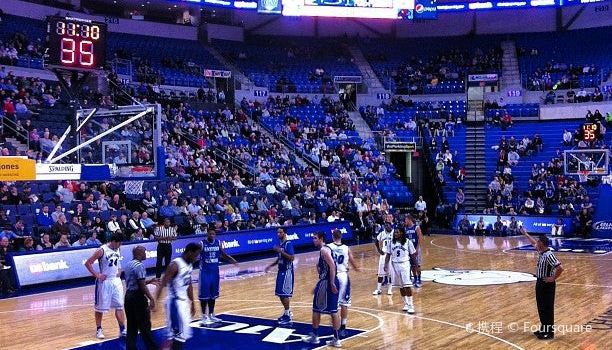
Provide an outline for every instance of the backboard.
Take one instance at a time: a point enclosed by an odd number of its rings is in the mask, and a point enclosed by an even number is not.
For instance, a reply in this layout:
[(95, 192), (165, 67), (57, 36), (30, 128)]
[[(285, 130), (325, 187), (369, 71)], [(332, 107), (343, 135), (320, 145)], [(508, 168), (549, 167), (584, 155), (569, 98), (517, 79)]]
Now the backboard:
[[(161, 106), (156, 104), (122, 106), (111, 109), (98, 108), (78, 110), (76, 114), (76, 122), (69, 126), (64, 134), (48, 157), (43, 167), (47, 171), (58, 168), (50, 165), (69, 165), (76, 162), (81, 163), (73, 169), (78, 169), (79, 174), (73, 174), (80, 179), (93, 181), (122, 180), (155, 180), (163, 177), (165, 156), (161, 141)], [(65, 142), (72, 135), (76, 142), (72, 144)], [(75, 135), (73, 128), (77, 129)]]
[(575, 149), (573, 150), (568, 150), (564, 151), (564, 171), (566, 175), (586, 176), (593, 175), (605, 176), (609, 174), (609, 150), (605, 149)]

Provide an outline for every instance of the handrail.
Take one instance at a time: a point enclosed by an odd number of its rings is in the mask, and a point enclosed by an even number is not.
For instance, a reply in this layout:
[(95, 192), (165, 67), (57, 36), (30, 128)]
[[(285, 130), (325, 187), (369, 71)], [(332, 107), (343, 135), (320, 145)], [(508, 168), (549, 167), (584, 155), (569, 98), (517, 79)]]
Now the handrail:
[[(217, 144), (213, 142), (210, 148), (215, 158), (229, 164), (230, 166), (238, 168), (243, 171), (248, 172), (250, 175), (255, 176), (255, 172), (252, 167), (233, 157), (232, 157), (221, 149)], [(181, 131), (177, 131), (176, 133), (185, 139), (190, 145), (198, 150), (204, 150), (189, 134), (186, 134)]]
[(232, 166), (240, 169), (247, 172), (252, 176), (256, 176), (257, 174), (254, 167), (252, 167), (237, 159), (231, 156), (220, 148), (217, 144), (213, 144), (212, 149), (213, 155), (218, 159), (230, 164)]
[[(438, 202), (439, 203), (443, 202), (443, 198), (442, 196), (443, 192), (443, 188), (441, 186), (437, 181), (437, 174), (435, 170), (435, 165), (432, 160), (431, 155), (431, 151), (429, 147), (423, 144), (422, 150), (425, 164), (425, 168), (426, 168), (430, 178), (432, 180)], [(420, 124), (418, 127), (420, 134), (424, 133)]]
[(9, 118), (5, 116), (1, 118), (3, 126), (6, 127), (13, 132), (16, 137), (16, 138), (21, 139), (26, 143), (28, 150), (30, 149), (29, 136), (28, 132), (24, 129), (22, 127), (23, 131), (23, 132), (19, 130), (19, 128), (16, 123)]
[(257, 123), (269, 133), (276, 136), (280, 140), (282, 144), (289, 148), (294, 154), (302, 158), (307, 164), (315, 169), (320, 173), (320, 164), (318, 164), (311, 159), (303, 152), (296, 147), (294, 143), (289, 140), (285, 135), (281, 134), (275, 134), (274, 130), (264, 123), (262, 121)]

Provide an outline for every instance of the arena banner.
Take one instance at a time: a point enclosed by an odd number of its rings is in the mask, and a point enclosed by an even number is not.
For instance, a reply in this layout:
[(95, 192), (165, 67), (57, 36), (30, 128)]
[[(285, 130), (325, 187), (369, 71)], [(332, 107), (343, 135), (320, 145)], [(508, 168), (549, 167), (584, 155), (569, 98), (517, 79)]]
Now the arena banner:
[[(557, 221), (559, 217), (555, 216), (519, 216), (515, 216), (519, 226), (524, 226), (529, 233), (544, 234), (550, 234), (553, 226)], [(491, 229), (493, 225), (497, 220), (497, 215), (479, 215), (467, 215), (469, 221), (473, 229), (473, 227), (482, 216), (488, 229)], [(562, 218), (564, 225), (564, 233), (574, 233), (574, 225), (571, 218)], [(508, 227), (512, 216), (506, 215), (501, 215), (501, 219), (505, 226)], [(453, 228), (457, 229), (461, 220), (463, 219), (464, 215), (458, 215), (455, 220)]]
[(599, 193), (598, 204), (592, 220), (592, 236), (600, 238), (612, 238), (612, 206), (610, 204), (612, 200), (612, 187), (609, 185), (599, 185)]
[(475, 74), (471, 75), (468, 75), (468, 81), (471, 82), (497, 82), (498, 80), (498, 75), (496, 74)]
[(209, 69), (205, 69), (204, 71), (204, 75), (205, 77), (216, 78), (230, 78), (231, 76), (231, 71), (219, 70)]
[(337, 84), (344, 83), (362, 83), (363, 78), (361, 77), (363, 76), (334, 76), (334, 83), (339, 83)]
[[(25, 286), (76, 279), (91, 276), (83, 264), (99, 247), (83, 247), (41, 252), (13, 253), (8, 256), (8, 263), (14, 267), (18, 286)], [(235, 231), (218, 235), (224, 249), (229, 255), (239, 255), (270, 251), (278, 244), (277, 227), (244, 231)], [(354, 236), (349, 222), (341, 221), (334, 223), (326, 223), (311, 225), (300, 225), (285, 227), (287, 231), (287, 238), (297, 247), (306, 247), (312, 244), (313, 234), (318, 231), (323, 231), (330, 242), (333, 229), (340, 229), (343, 233), (343, 238), (350, 241)], [(143, 245), (147, 250), (146, 260), (143, 262), (146, 268), (155, 268), (157, 254), (156, 249), (157, 243), (153, 241), (129, 242), (121, 246), (121, 252), (124, 263), (132, 259), (132, 249), (137, 245)], [(172, 259), (180, 256), (188, 243), (201, 241), (204, 237), (203, 235), (191, 235), (178, 238), (173, 244)]]
[(31, 181), (36, 179), (36, 165), (35, 160), (29, 159), (26, 157), (2, 156), (4, 157), (0, 157), (0, 181), (4, 182), (5, 181), (11, 182), (16, 181)]

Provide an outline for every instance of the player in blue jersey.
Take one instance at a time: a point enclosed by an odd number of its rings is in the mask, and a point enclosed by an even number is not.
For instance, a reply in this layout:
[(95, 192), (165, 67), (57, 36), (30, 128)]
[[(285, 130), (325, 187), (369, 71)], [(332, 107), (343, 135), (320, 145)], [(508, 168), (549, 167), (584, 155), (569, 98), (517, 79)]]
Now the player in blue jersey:
[(422, 287), (421, 276), (422, 250), (420, 245), (423, 240), (423, 237), (421, 229), (415, 222), (413, 217), (409, 213), (404, 220), (404, 227), (407, 238), (412, 241), (413, 245), (416, 250), (416, 256), (414, 260), (411, 265), (411, 271), (414, 281), (414, 286), (418, 288)]
[(339, 334), (340, 322), (340, 318), (338, 314), (338, 297), (339, 299), (338, 287), (340, 283), (337, 276), (336, 264), (333, 257), (331, 248), (325, 244), (324, 232), (316, 232), (313, 237), (313, 244), (320, 250), (317, 268), (319, 279), (314, 290), (313, 305), (312, 330), (309, 335), (303, 338), (303, 341), (312, 344), (319, 344), (319, 339), (318, 330), (322, 313), (330, 315), (332, 319), (333, 335), (333, 339), (327, 342), (328, 346), (341, 347)]
[(278, 318), (279, 324), (288, 324), (292, 322), (292, 314), (290, 310), (290, 298), (292, 297), (294, 284), (294, 269), (293, 265), (294, 257), (294, 251), (293, 244), (287, 240), (287, 236), (284, 228), (278, 228), (277, 233), (280, 242), (281, 243), (273, 248), (278, 254), (277, 259), (270, 265), (265, 270), (267, 273), (273, 266), (278, 265), (278, 272), (276, 282), (275, 296), (278, 296), (284, 308), (284, 312), (282, 316)]
[(231, 256), (225, 253), (221, 243), (216, 237), (216, 233), (215, 229), (209, 229), (207, 235), (206, 239), (201, 241), (200, 245), (202, 249), (200, 255), (200, 271), (199, 296), (202, 312), (202, 316), (201, 325), (206, 326), (223, 321), (214, 315), (215, 302), (219, 295), (220, 276), (219, 271), (220, 257), (233, 264), (237, 265), (237, 261)]

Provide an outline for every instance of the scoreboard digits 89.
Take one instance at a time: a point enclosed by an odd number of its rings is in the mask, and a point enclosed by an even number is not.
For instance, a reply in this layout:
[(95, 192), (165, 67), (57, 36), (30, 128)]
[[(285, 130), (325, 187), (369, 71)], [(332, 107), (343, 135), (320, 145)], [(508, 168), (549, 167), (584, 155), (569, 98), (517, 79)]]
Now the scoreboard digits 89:
[(105, 23), (95, 22), (89, 20), (69, 17), (50, 17), (47, 23), (48, 43), (49, 53), (48, 62), (52, 65), (60, 66), (64, 68), (80, 70), (81, 69), (98, 69), (103, 67), (105, 62), (107, 26)]

